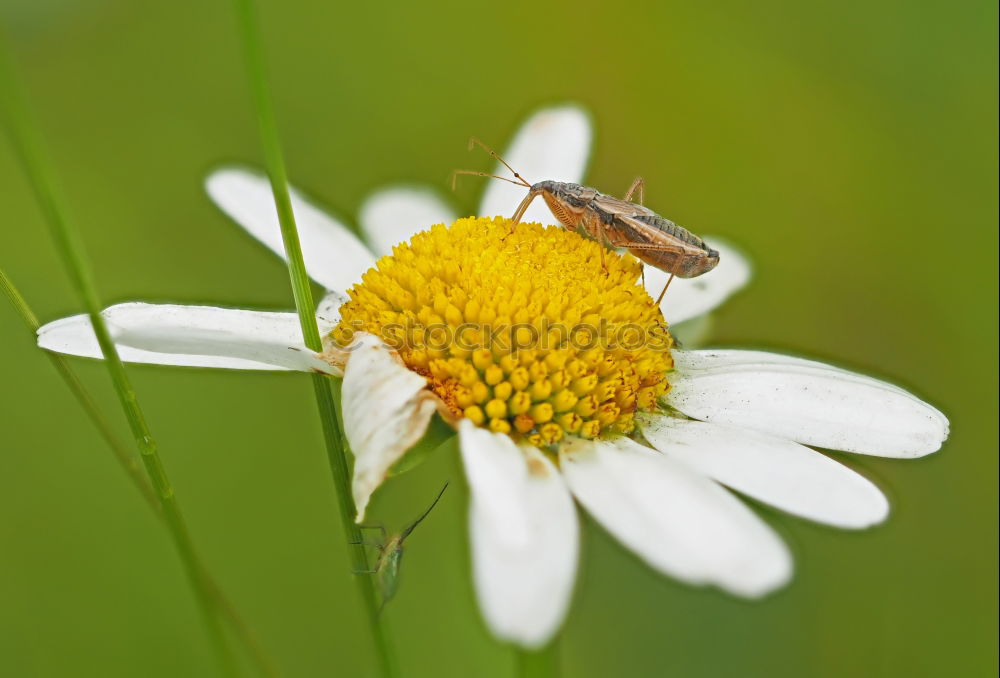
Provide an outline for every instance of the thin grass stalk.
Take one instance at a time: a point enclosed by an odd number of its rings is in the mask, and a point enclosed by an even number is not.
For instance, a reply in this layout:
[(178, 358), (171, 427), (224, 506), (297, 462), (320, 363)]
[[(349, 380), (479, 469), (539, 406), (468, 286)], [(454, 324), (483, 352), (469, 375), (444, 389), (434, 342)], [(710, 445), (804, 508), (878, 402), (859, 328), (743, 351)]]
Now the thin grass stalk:
[(0, 111), (16, 154), (26, 173), (75, 290), (86, 308), (113, 384), (138, 448), (139, 454), (161, 507), (162, 514), (175, 545), (217, 654), (220, 665), (225, 674), (233, 677), (241, 675), (236, 659), (229, 645), (219, 616), (216, 612), (214, 596), (201, 577), (191, 538), (174, 492), (142, 410), (101, 313), (101, 306), (91, 270), (80, 235), (72, 224), (43, 152), (41, 140), (15, 81), (7, 56), (6, 45), (0, 42)]
[[(258, 17), (253, 0), (236, 0), (236, 10), (265, 163), (277, 209), (293, 294), (305, 344), (317, 353), (323, 350), (316, 319), (310, 281), (305, 267), (290, 197), (286, 170), (273, 111), (263, 54)], [(370, 570), (360, 530), (354, 520), (356, 509), (351, 491), (349, 470), (343, 437), (329, 380), (323, 375), (313, 374), (312, 380), (344, 532), (349, 541), (358, 545), (350, 550), (354, 579), (364, 603), (382, 675), (388, 677), (397, 675), (397, 668), (386, 625), (380, 621), (374, 587), (370, 576), (356, 574)]]
[[(113, 428), (79, 378), (62, 355), (48, 351), (42, 351), (46, 356), (110, 449), (117, 461), (139, 492), (156, 513), (160, 513), (159, 501), (136, 456), (116, 434)], [(24, 298), (4, 270), (0, 267), (0, 287), (34, 341), (41, 325)]]
[[(67, 360), (60, 354), (44, 350), (46, 356), (107, 445), (118, 463), (157, 516), (163, 518), (159, 500), (133, 451), (118, 437), (110, 423)], [(196, 554), (201, 575), (206, 585), (213, 593), (217, 606), (247, 650), (260, 675), (270, 678), (280, 678), (280, 670), (261, 645), (255, 634), (223, 592), (206, 567), (203, 560)], [(25, 299), (4, 270), (0, 267), (0, 288), (34, 340), (40, 325), (37, 317)]]

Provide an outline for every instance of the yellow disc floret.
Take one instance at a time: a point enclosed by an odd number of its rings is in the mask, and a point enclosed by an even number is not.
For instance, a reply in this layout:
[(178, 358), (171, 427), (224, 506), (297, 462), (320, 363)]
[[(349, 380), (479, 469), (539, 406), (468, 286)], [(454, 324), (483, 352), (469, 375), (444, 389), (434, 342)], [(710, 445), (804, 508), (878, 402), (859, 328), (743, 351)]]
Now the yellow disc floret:
[(340, 346), (349, 346), (355, 331), (376, 334), (397, 351), (408, 368), (427, 377), (431, 388), (457, 417), (466, 417), (477, 425), (543, 446), (554, 444), (568, 434), (592, 438), (607, 432), (631, 433), (636, 411), (655, 409), (657, 399), (670, 388), (665, 375), (672, 369), (671, 338), (658, 308), (640, 283), (641, 264), (632, 257), (605, 251), (602, 267), (601, 245), (563, 228), (513, 223), (504, 219), (460, 218), (451, 226), (438, 225), (395, 247), (349, 291), (350, 300), (340, 308), (341, 320), (330, 336)]

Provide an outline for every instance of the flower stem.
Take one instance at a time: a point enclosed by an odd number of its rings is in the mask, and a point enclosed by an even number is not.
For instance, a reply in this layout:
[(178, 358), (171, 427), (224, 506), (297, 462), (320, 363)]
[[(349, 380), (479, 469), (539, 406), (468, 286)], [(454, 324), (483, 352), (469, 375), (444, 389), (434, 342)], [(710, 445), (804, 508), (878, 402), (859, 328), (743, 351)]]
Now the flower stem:
[(538, 650), (529, 650), (521, 648), (516, 649), (517, 675), (521, 678), (554, 678), (559, 675), (558, 664), (558, 654), (557, 649), (558, 639), (554, 639), (546, 646)]
[[(162, 517), (159, 500), (136, 457), (129, 448), (119, 437), (67, 360), (62, 355), (48, 351), (43, 351), (105, 442), (134, 485), (157, 516)], [(211, 575), (201, 558), (195, 553), (200, 576), (211, 593), (221, 614), (228, 619), (231, 628), (243, 643), (261, 675), (270, 678), (278, 678), (282, 673), (260, 644), (254, 632), (242, 618)], [(34, 340), (40, 325), (37, 317), (4, 270), (0, 267), (0, 289), (8, 299)]]
[(113, 384), (133, 435), (150, 482), (196, 598), (225, 674), (232, 676), (240, 675), (236, 659), (229, 646), (219, 616), (215, 613), (213, 595), (203, 580), (192, 542), (171, 484), (137, 398), (100, 311), (101, 307), (92, 274), (79, 233), (72, 225), (41, 150), (41, 142), (18, 90), (6, 54), (5, 44), (0, 44), (0, 111), (17, 155), (26, 173), (74, 286), (88, 313)]
[(387, 677), (397, 676), (399, 672), (389, 634), (388, 622), (384, 616), (379, 615), (379, 607), (371, 575), (358, 573), (369, 572), (369, 566), (361, 532), (353, 518), (357, 513), (348, 481), (349, 477), (344, 449), (347, 444), (340, 430), (335, 401), (331, 390), (329, 378), (315, 373), (312, 377), (331, 469), (338, 486), (337, 496), (340, 506), (340, 513), (348, 539), (355, 547), (350, 550), (352, 571), (356, 573), (354, 578), (366, 602), (366, 613), (383, 675)]
[[(236, 9), (265, 162), (276, 205), (294, 298), (305, 345), (320, 353), (323, 349), (315, 316), (315, 309), (309, 279), (305, 267), (290, 197), (286, 172), (268, 86), (256, 10), (253, 0), (236, 0)], [(313, 374), (312, 379), (331, 471), (336, 491), (342, 525), (348, 541), (359, 545), (351, 550), (351, 564), (355, 573), (369, 570), (360, 530), (354, 520), (356, 509), (351, 491), (349, 468), (341, 429), (329, 379), (323, 375)], [(383, 676), (395, 676), (398, 672), (386, 624), (380, 621), (374, 587), (370, 575), (355, 574), (354, 579), (364, 602), (373, 639)]]

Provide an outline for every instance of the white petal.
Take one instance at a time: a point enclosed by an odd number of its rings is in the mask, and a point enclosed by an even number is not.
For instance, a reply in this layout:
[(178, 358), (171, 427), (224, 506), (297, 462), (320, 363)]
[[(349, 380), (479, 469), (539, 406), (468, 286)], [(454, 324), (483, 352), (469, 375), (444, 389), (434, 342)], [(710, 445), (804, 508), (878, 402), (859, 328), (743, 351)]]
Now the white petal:
[(377, 256), (391, 254), (394, 245), (410, 239), (413, 235), (439, 223), (450, 224), (455, 220), (454, 214), (448, 205), (433, 191), (429, 189), (410, 187), (392, 187), (377, 191), (367, 198), (361, 208), (359, 218), (361, 228), (373, 250)]
[(361, 522), (372, 494), (385, 478), (389, 470), (424, 433), (436, 406), (433, 396), (426, 388), (426, 379), (402, 365), (391, 350), (373, 335), (357, 333), (344, 372), (342, 391), (344, 430), (355, 458), (352, 488), (358, 513), (357, 520)]
[(324, 335), (330, 332), (336, 325), (339, 321), (339, 310), (342, 305), (348, 301), (348, 297), (343, 293), (336, 291), (329, 291), (320, 301), (315, 312), (320, 326), (320, 334)]
[(656, 415), (639, 418), (643, 434), (655, 448), (694, 469), (738, 491), (795, 515), (842, 528), (863, 528), (882, 522), (888, 515), (889, 503), (880, 490), (865, 478), (827, 456), (794, 442), (744, 429)]
[(461, 449), (472, 498), (470, 509), (470, 530), (475, 586), (480, 607), (491, 630), (497, 637), (531, 648), (541, 647), (549, 641), (563, 621), (570, 601), (578, 558), (578, 523), (571, 498), (555, 466), (536, 448), (518, 446), (506, 435), (492, 433), (462, 420), (459, 427)]
[[(748, 259), (736, 249), (713, 238), (705, 238), (706, 242), (720, 253), (719, 264), (711, 271), (699, 277), (688, 279), (675, 278), (661, 301), (661, 309), (667, 322), (673, 325), (709, 312), (719, 306), (730, 296), (748, 283), (752, 271)], [(668, 273), (647, 265), (644, 267), (645, 287), (654, 300), (659, 297), (669, 277)]]
[[(592, 135), (589, 117), (581, 108), (574, 106), (562, 106), (540, 110), (524, 123), (503, 156), (509, 165), (531, 183), (552, 180), (579, 183), (583, 179), (589, 157)], [(487, 186), (478, 215), (486, 217), (500, 216), (510, 217), (519, 203), (527, 193), (527, 189), (497, 180), (487, 180)], [(548, 224), (558, 223), (541, 199), (536, 199), (521, 221)], [(493, 174), (510, 177), (510, 173), (498, 163)]]
[(810, 445), (877, 456), (910, 458), (923, 456), (937, 450), (948, 435), (948, 420), (941, 412), (909, 393), (891, 384), (817, 362), (766, 352), (731, 350), (675, 351), (675, 371), (671, 377), (672, 388), (666, 397), (669, 404), (692, 418), (744, 427)]
[(606, 441), (564, 440), (560, 454), (562, 471), (573, 494), (606, 529), (655, 569), (691, 584), (713, 584), (734, 595), (759, 597), (785, 584), (792, 573), (792, 561), (786, 546), (770, 528), (737, 499), (719, 485), (667, 456), (645, 447), (627, 438)]
[[(353, 233), (322, 210), (309, 202), (292, 188), (291, 197), (305, 265), (311, 278), (331, 290), (346, 290), (361, 279), (361, 274), (374, 265), (374, 259), (370, 252)], [(269, 181), (264, 177), (250, 170), (232, 167), (220, 169), (212, 173), (206, 180), (206, 190), (214, 202), (231, 218), (274, 252), (284, 259), (285, 255), (279, 222)]]
[[(125, 303), (106, 308), (103, 313), (122, 360), (130, 362), (182, 366), (238, 369), (319, 371), (339, 375), (340, 371), (325, 362), (304, 346), (297, 314), (164, 304)], [(38, 329), (38, 343), (40, 347), (56, 352), (94, 358), (103, 358), (88, 316), (78, 315), (54, 321)]]

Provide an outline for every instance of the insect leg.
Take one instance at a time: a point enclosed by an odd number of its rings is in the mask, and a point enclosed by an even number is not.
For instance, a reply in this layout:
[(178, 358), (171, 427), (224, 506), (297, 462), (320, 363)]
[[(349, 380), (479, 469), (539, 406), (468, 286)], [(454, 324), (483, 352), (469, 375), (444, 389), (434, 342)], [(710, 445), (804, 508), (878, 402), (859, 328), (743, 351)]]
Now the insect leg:
[(604, 227), (603, 223), (600, 219), (596, 219), (596, 239), (600, 247), (601, 265), (606, 275), (610, 274), (606, 263), (605, 244), (611, 244), (609, 239), (605, 241)]
[[(660, 245), (644, 243), (635, 243), (625, 242), (616, 243), (608, 241), (614, 247), (622, 247), (630, 250), (669, 251), (678, 251), (679, 248), (668, 245)], [(658, 297), (656, 303), (658, 307), (670, 284), (676, 275), (676, 271), (671, 271), (667, 282)]]
[(529, 191), (529, 192), (519, 205), (511, 219), (514, 225), (518, 224), (520, 221), (531, 202), (540, 194), (540, 191)]
[(361, 540), (353, 541), (353, 540), (348, 542), (349, 545), (360, 545), (373, 548), (380, 550), (378, 551), (384, 550), (385, 546), (384, 542), (377, 542), (366, 540)]
[(630, 201), (633, 194), (638, 189), (639, 196), (638, 203), (642, 206), (644, 199), (644, 187), (645, 183), (642, 177), (636, 177), (624, 197), (624, 201)]
[(680, 251), (680, 248), (675, 246), (646, 243), (631, 242), (627, 241), (623, 242), (612, 242), (609, 237), (607, 243), (614, 248), (623, 248), (631, 250), (665, 251), (669, 252), (676, 251)]
[(359, 530), (379, 530), (381, 534), (383, 542), (387, 541), (387, 533), (386, 529), (384, 525), (378, 524), (380, 525), (358, 525)]
[(661, 292), (656, 301), (656, 306), (659, 306), (664, 296), (667, 289), (674, 278), (676, 273), (671, 272), (670, 276), (667, 282)]

